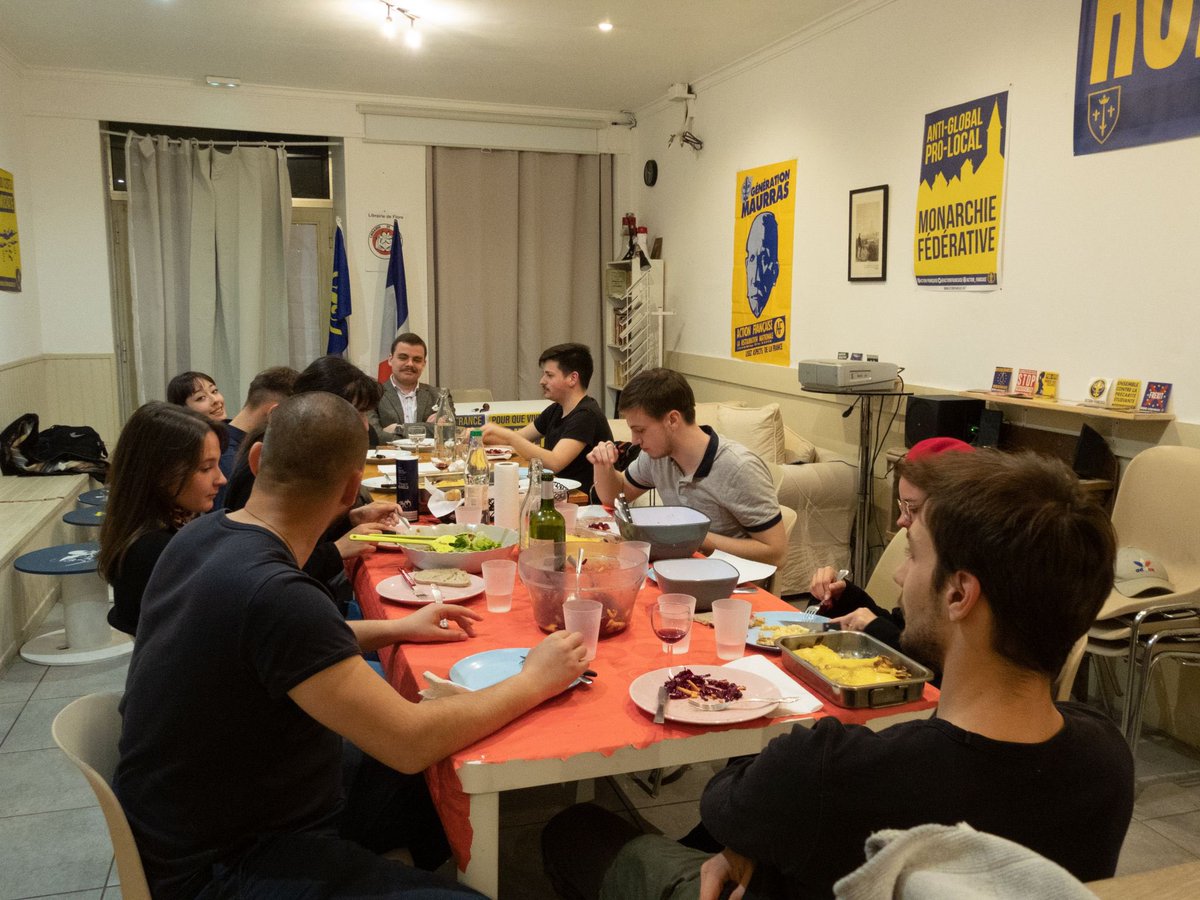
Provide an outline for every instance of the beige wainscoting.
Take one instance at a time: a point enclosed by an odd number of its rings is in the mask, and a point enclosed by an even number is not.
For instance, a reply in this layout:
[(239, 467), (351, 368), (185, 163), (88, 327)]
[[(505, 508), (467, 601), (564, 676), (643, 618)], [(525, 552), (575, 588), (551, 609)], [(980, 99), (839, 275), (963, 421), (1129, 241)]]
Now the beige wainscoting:
[(111, 453), (122, 425), (118, 417), (114, 354), (45, 354), (0, 365), (0, 429), (24, 413), (37, 412), (41, 428), (57, 424), (92, 426), (98, 431)]

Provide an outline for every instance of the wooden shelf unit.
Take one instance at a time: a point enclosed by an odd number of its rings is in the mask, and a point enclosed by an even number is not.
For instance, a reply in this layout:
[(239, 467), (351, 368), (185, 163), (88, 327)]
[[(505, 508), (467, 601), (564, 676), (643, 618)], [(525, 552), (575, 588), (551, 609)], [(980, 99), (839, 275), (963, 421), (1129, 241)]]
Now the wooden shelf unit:
[(976, 399), (981, 399), (1002, 406), (1013, 406), (1086, 417), (1145, 422), (1168, 423), (1174, 420), (1175, 416), (1170, 413), (1153, 413), (1121, 410), (1089, 405), (1077, 401), (1059, 400), (1042, 400), (997, 394), (985, 389), (958, 391), (954, 395)]

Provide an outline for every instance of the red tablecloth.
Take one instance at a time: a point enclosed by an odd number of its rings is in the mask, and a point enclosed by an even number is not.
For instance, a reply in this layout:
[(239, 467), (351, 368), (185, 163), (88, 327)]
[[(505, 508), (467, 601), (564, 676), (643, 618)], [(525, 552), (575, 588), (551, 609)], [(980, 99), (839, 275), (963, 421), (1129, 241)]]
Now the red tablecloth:
[[(608, 755), (624, 747), (642, 748), (658, 741), (690, 736), (710, 729), (671, 722), (659, 726), (628, 697), (629, 684), (639, 675), (669, 663), (650, 626), (648, 608), (661, 593), (649, 580), (640, 595), (629, 630), (602, 641), (591, 667), (599, 673), (593, 685), (569, 690), (426, 771), (427, 780), (460, 868), (464, 871), (471, 855), (470, 798), (463, 792), (456, 770), (472, 762), (509, 760), (564, 759), (592, 751)], [(421, 674), (428, 671), (445, 679), (455, 661), (489, 649), (533, 646), (545, 636), (534, 622), (529, 595), (518, 577), (511, 613), (488, 614), (483, 595), (466, 603), (484, 615), (473, 640), (448, 644), (407, 644), (379, 651), (391, 684), (405, 697), (416, 702), (419, 690), (428, 684)], [(380, 550), (358, 561), (353, 572), (354, 589), (367, 618), (401, 618), (414, 608), (381, 599), (374, 586), (407, 567), (407, 558), (399, 551)], [(697, 625), (693, 629), (689, 653), (676, 655), (674, 664), (723, 664), (717, 656), (713, 629)], [(842, 709), (829, 704), (812, 718), (834, 715), (843, 722), (863, 723), (879, 715), (880, 711)], [(762, 590), (748, 597), (755, 610), (792, 610), (784, 601)], [(927, 709), (936, 705), (937, 690), (927, 686), (923, 700), (905, 707), (892, 707), (882, 712)], [(721, 727), (726, 728), (761, 728), (763, 720)]]

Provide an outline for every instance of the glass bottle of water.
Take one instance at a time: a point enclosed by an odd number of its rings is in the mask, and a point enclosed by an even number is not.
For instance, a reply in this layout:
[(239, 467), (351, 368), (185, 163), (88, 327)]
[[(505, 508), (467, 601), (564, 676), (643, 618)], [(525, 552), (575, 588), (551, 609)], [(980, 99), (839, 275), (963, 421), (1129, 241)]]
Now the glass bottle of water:
[(435, 409), (434, 430), (434, 447), (431, 459), (438, 469), (447, 469), (456, 457), (457, 425), (454, 408), (448, 390), (442, 389)]
[(520, 549), (526, 549), (529, 545), (529, 525), (530, 517), (534, 510), (538, 509), (540, 504), (541, 482), (543, 463), (541, 459), (533, 458), (529, 466), (526, 492), (522, 505), (520, 515)]
[(490, 474), (488, 461), (482, 438), (482, 429), (471, 429), (466, 464), (464, 505), (468, 510), (479, 509), (479, 521), (485, 524), (487, 520)]

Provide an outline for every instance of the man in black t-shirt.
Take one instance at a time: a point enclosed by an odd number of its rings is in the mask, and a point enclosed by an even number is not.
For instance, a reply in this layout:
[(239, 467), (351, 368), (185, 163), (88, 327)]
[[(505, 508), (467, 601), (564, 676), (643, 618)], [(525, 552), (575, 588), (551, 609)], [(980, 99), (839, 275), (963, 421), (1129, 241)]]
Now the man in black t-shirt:
[(490, 423), (484, 425), (484, 444), (505, 444), (513, 446), (517, 453), (529, 459), (541, 459), (545, 467), (560, 476), (579, 481), (583, 491), (590, 492), (593, 484), (593, 468), (586, 456), (597, 443), (612, 440), (611, 430), (599, 404), (586, 393), (594, 367), (590, 349), (581, 343), (566, 343), (547, 348), (538, 360), (543, 372), (540, 382), (544, 395), (553, 402), (531, 423), (516, 432)]
[(263, 896), (389, 897), (424, 888), (423, 897), (476, 896), (430, 875), (376, 855), (343, 837), (342, 737), (387, 766), (410, 775), (490, 733), (563, 689), (587, 667), (579, 635), (553, 634), (532, 650), (519, 674), (491, 688), (419, 704), (407, 702), (367, 666), (361, 652), (402, 641), (467, 640), (480, 616), (463, 607), (433, 603), (400, 620), (345, 622), (322, 584), (300, 570), (329, 522), (345, 513), (357, 496), (368, 442), (360, 415), (348, 402), (325, 391), (293, 396), (275, 409), (263, 440), (251, 446), (248, 459), (257, 479), (243, 509), (206, 515), (182, 529), (166, 548), (148, 584), (122, 706), (123, 725), (114, 787), (132, 828), (156, 900)]
[(1133, 761), (1122, 736), (1107, 717), (1080, 704), (1053, 702), (1050, 686), (1075, 642), (1087, 630), (1111, 588), (1116, 543), (1108, 516), (1091, 502), (1065, 464), (1046, 458), (981, 450), (902, 462), (899, 472), (928, 491), (921, 513), (909, 526), (909, 555), (896, 572), (906, 621), (902, 647), (916, 658), (932, 660), (944, 674), (936, 717), (897, 724), (878, 732), (826, 718), (775, 739), (757, 756), (732, 764), (713, 777), (700, 800), (702, 823), (722, 851), (713, 856), (656, 835), (641, 835), (594, 806), (573, 807), (550, 821), (542, 834), (547, 870), (565, 894), (634, 900), (645, 898), (717, 897), (730, 881), (745, 888), (745, 897), (830, 897), (836, 881), (864, 863), (864, 841), (877, 830), (962, 822), (1026, 846), (1086, 881), (1112, 876), (1132, 813)]

